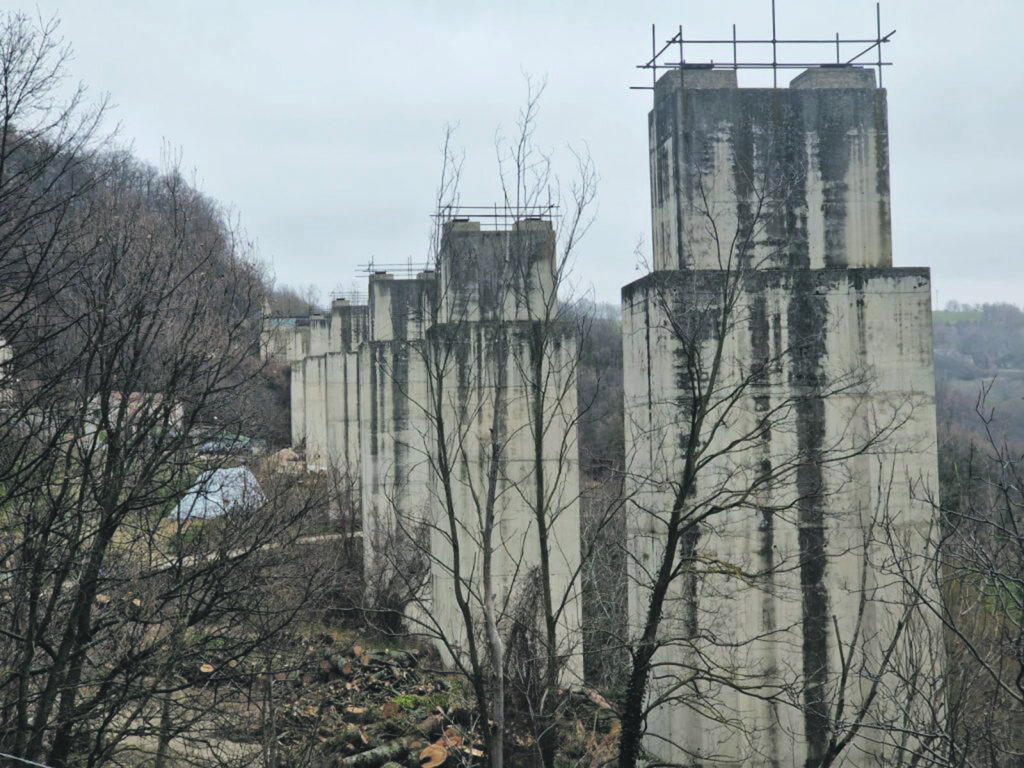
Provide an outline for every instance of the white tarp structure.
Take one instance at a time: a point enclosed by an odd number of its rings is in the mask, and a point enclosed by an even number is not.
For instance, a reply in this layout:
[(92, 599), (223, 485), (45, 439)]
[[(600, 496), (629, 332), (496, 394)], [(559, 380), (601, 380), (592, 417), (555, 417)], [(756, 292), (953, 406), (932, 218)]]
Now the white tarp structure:
[(236, 509), (251, 509), (265, 503), (266, 499), (255, 476), (247, 467), (231, 467), (211, 470), (202, 473), (195, 484), (180, 501), (172, 515), (180, 520), (216, 518)]

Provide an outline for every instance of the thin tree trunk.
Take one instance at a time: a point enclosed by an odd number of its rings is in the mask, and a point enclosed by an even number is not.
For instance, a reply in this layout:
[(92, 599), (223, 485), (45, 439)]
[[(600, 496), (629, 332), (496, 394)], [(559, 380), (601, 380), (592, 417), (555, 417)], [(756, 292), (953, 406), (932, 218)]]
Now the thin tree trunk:
[[(490, 648), (491, 664), (491, 673), (493, 677), (493, 741), (490, 761), (492, 768), (503, 768), (504, 725), (505, 721), (504, 704), (504, 676), (502, 667), (503, 647), (495, 614), (496, 602), (491, 567), (489, 535), (485, 540), (486, 549), (483, 569), (485, 601), (484, 606), (484, 615), (486, 631)], [(482, 727), (486, 729), (486, 722)]]
[(264, 750), (263, 748), (264, 768), (277, 768), (277, 751), (276, 716), (273, 692), (273, 678), (269, 662), (265, 671), (264, 689), (264, 700), (262, 710)]
[(504, 656), (502, 642), (498, 628), (493, 571), (493, 557), (495, 542), (497, 488), (505, 430), (504, 408), (508, 353), (508, 342), (503, 328), (499, 327), (496, 332), (496, 371), (491, 432), (491, 454), (488, 471), (488, 485), (484, 513), (483, 547), (484, 613), (485, 629), (490, 650), (491, 672), (493, 680), (493, 741), (490, 759), (492, 768), (502, 768), (505, 724), (505, 693), (503, 664)]
[(154, 763), (154, 768), (166, 768), (170, 744), (171, 716), (171, 699), (170, 694), (165, 694), (162, 702), (157, 751)]
[(549, 541), (547, 492), (544, 462), (544, 397), (543, 366), (549, 330), (545, 322), (536, 321), (533, 329), (531, 351), (532, 426), (535, 500), (534, 508), (539, 544), (542, 601), (545, 638), (544, 677), (537, 717), (539, 728), (537, 739), (544, 768), (554, 768), (557, 745), (557, 735), (552, 725), (553, 707), (561, 667), (558, 652), (557, 623), (553, 604)]

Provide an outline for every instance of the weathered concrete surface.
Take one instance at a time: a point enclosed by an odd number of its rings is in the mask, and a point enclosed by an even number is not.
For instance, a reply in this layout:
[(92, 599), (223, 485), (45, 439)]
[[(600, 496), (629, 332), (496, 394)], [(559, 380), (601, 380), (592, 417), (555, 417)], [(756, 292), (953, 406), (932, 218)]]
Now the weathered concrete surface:
[(323, 355), (327, 353), (329, 349), (330, 333), (328, 318), (321, 314), (317, 313), (310, 316), (309, 321), (309, 344), (307, 352), (307, 357), (313, 357)]
[(650, 701), (665, 700), (648, 716), (648, 749), (661, 760), (690, 765), (767, 766), (818, 764), (833, 732), (841, 736), (878, 681), (866, 728), (838, 761), (843, 765), (892, 764), (903, 721), (916, 707), (899, 676), (926, 659), (909, 648), (935, 627), (921, 624), (886, 654), (908, 601), (901, 577), (921, 567), (935, 513), (924, 500), (937, 486), (929, 271), (891, 268), (885, 92), (863, 87), (863, 76), (822, 71), (796, 81), (800, 91), (737, 89), (719, 80), (691, 89), (688, 69), (680, 91), (677, 71), (659, 81), (651, 122), (655, 273), (623, 289), (627, 491), (634, 494), (628, 525), (631, 632), (637, 632), (647, 610), (652, 572), (663, 550), (665, 524), (686, 459), (695, 402), (710, 403), (695, 457), (700, 466), (694, 490), (683, 502), (684, 514), (703, 517), (684, 538), (678, 562), (683, 571), (669, 593)]
[[(886, 91), (875, 88), (872, 71), (829, 68), (796, 77), (793, 88), (768, 89), (736, 88), (734, 73), (684, 70), (682, 89), (678, 70), (659, 78), (649, 121), (654, 270), (723, 268), (732, 250), (744, 266), (763, 268), (815, 268), (891, 266), (891, 249)], [(733, 244), (731, 236), (756, 221), (751, 233)], [(715, 88), (705, 81), (715, 75)]]
[(359, 348), (368, 333), (368, 308), (364, 305), (355, 305), (344, 299), (337, 299), (332, 302), (331, 320), (329, 330), (329, 351), (326, 356), (328, 396), (326, 406), (327, 432), (327, 452), (329, 464), (343, 477), (356, 485), (362, 478), (361, 460), (359, 366)]
[(305, 448), (307, 468), (313, 471), (337, 470), (344, 476), (356, 479), (361, 477), (359, 423), (358, 349), (368, 330), (367, 306), (352, 304), (343, 298), (332, 301), (331, 316), (316, 314), (302, 318), (270, 318), (272, 325), (263, 342), (265, 355), (273, 355), (290, 365), (290, 405), (292, 446)]
[(325, 471), (329, 466), (328, 443), (328, 420), (327, 416), (328, 388), (327, 354), (330, 347), (330, 331), (328, 318), (321, 314), (310, 315), (309, 324), (309, 345), (303, 366), (305, 444), (307, 468), (312, 471)]
[(309, 351), (309, 329), (308, 325), (294, 327), (288, 338), (287, 345), (287, 361), (290, 366), (290, 404), (291, 426), (291, 441), (293, 446), (298, 447), (304, 445), (306, 437), (305, 407), (305, 370), (304, 361)]
[[(512, 630), (514, 612), (529, 598), (540, 600), (536, 587), (540, 560), (538, 522), (549, 529), (551, 593), (560, 610), (560, 650), (567, 656), (570, 673), (581, 674), (579, 601), (576, 574), (579, 564), (579, 483), (576, 439), (575, 338), (571, 331), (549, 322), (555, 306), (554, 234), (548, 221), (524, 220), (507, 231), (481, 230), (477, 222), (456, 221), (446, 225), (438, 272), (400, 281), (389, 274), (372, 274), (369, 285), (369, 335), (360, 352), (360, 417), (365, 561), (371, 602), (382, 603), (424, 578), (426, 582), (405, 615), (414, 628), (443, 638), (442, 654), (465, 647), (465, 625), (454, 595), (457, 579), (478, 622), (482, 608), (481, 505), (485, 505), (493, 452), (497, 441), (493, 575), (503, 633)], [(496, 403), (501, 416), (494, 432)]]
[(328, 466), (327, 443), (327, 354), (307, 357), (302, 363), (304, 371), (303, 376), (305, 416), (305, 451), (307, 468), (311, 471), (325, 471)]
[(355, 480), (361, 477), (361, 461), (359, 411), (360, 404), (359, 379), (359, 356), (357, 352), (330, 352), (325, 356), (326, 372), (326, 441), (327, 463), (343, 476)]
[(422, 341), (430, 320), (434, 286), (434, 273), (424, 273), (413, 279), (396, 279), (388, 273), (376, 273), (369, 278), (369, 334), (359, 353), (359, 395), (362, 468), (362, 492), (364, 565), (370, 602), (388, 605), (393, 599), (389, 593), (400, 596), (427, 579), (430, 470), (427, 451), (429, 432), (427, 376)]
[(367, 337), (369, 323), (367, 306), (362, 304), (355, 304), (344, 298), (332, 299), (329, 331), (328, 346), (329, 352), (355, 352)]
[(525, 219), (514, 223), (512, 230), (482, 230), (479, 222), (456, 220), (448, 223), (444, 229), (441, 262), (442, 272), (438, 314), (439, 322), (447, 324), (486, 320), (515, 321), (528, 321), (549, 316), (556, 301), (554, 234), (548, 221), (536, 219)]
[(541, 587), (541, 527), (546, 529), (551, 601), (560, 606), (558, 652), (566, 657), (569, 676), (582, 676), (579, 585), (579, 474), (576, 424), (575, 331), (555, 321), (554, 233), (548, 221), (523, 221), (509, 231), (481, 231), (475, 223), (452, 222), (445, 229), (440, 258), (440, 317), (427, 336), (432, 376), (443, 393), (440, 416), (446, 428), (444, 442), (454, 474), (448, 484), (436, 472), (433, 479), (432, 579), (433, 617), (453, 648), (465, 648), (465, 626), (454, 593), (459, 580), (479, 621), (481, 609), (484, 538), (489, 482), (494, 478), (492, 568), (500, 632), (509, 633), (517, 620), (533, 623), (544, 603)]

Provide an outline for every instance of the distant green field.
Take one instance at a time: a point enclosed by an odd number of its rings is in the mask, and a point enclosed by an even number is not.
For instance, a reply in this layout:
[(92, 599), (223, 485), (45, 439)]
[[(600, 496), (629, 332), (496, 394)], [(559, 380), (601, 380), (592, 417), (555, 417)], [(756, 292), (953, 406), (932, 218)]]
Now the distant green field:
[(954, 311), (944, 310), (935, 310), (933, 313), (933, 323), (940, 324), (938, 323), (953, 325), (980, 321), (983, 317), (983, 313), (979, 310)]

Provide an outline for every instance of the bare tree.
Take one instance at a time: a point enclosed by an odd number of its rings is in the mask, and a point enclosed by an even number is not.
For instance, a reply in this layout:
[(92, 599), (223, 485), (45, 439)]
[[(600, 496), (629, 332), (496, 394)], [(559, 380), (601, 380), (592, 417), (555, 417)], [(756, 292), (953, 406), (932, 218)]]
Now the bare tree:
[[(64, 325), (41, 321), (40, 305), (62, 294), (75, 283), (80, 267), (77, 255), (89, 247), (80, 225), (92, 205), (89, 193), (103, 181), (102, 169), (94, 163), (111, 139), (101, 126), (106, 103), (89, 104), (82, 85), (62, 100), (61, 91), (67, 74), (65, 65), (71, 51), (59, 37), (57, 20), (34, 20), (23, 14), (7, 12), (0, 19), (0, 71), (4, 87), (0, 91), (0, 325), (4, 326), (5, 389), (17, 369), (31, 366), (47, 355), (46, 342), (68, 331), (69, 320)], [(41, 382), (38, 391), (41, 398), (55, 382)], [(17, 422), (21, 415), (9, 409), (3, 416)]]
[[(202, 520), (177, 506), (184, 493), (221, 466), (220, 460), (201, 464), (197, 448), (211, 439), (234, 440), (255, 422), (245, 406), (258, 364), (263, 282), (247, 244), (209, 201), (188, 186), (175, 168), (161, 175), (121, 155), (100, 155), (99, 110), (84, 109), (81, 90), (64, 106), (55, 99), (65, 60), (52, 22), (35, 25), (22, 16), (8, 15), (0, 32), (4, 110), (0, 124), (0, 266), (3, 288), (0, 330), (8, 356), (2, 371), (0, 562), (0, 751), (55, 766), (117, 764), (134, 751), (166, 753), (167, 743), (183, 734), (210, 739), (196, 724), (210, 715), (206, 699), (192, 700), (180, 692), (205, 680), (241, 675), (251, 653), (286, 627), (315, 581), (296, 571), (286, 547), (305, 531), (311, 500), (271, 482), (260, 496), (231, 507), (217, 520)], [(269, 599), (268, 590), (284, 579), (293, 591), (286, 602)]]
[(934, 495), (925, 499), (941, 511), (941, 522), (932, 532), (931, 578), (942, 587), (939, 592), (923, 591), (910, 579), (904, 580), (942, 632), (932, 643), (948, 658), (946, 674), (913, 681), (926, 692), (939, 691), (945, 728), (935, 743), (935, 764), (961, 766), (1007, 766), (1019, 764), (1024, 748), (1019, 729), (1024, 719), (1024, 616), (1021, 579), (1024, 572), (1024, 536), (1022, 532), (1022, 451), (1001, 437), (997, 412), (986, 403), (992, 382), (981, 388), (975, 408), (981, 435), (964, 440), (947, 432), (941, 442), (946, 464), (941, 509)]

